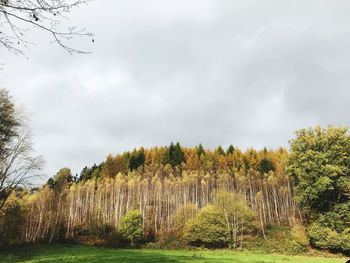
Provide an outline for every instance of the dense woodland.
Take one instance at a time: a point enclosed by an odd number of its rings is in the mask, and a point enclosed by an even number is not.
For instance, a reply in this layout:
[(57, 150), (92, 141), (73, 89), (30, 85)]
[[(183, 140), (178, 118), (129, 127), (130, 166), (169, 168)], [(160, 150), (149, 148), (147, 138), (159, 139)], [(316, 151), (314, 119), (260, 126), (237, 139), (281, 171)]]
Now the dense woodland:
[[(1, 231), (0, 236), (1, 246), (37, 242), (76, 242), (100, 245), (133, 246), (152, 244), (161, 247), (166, 245), (244, 248), (256, 240), (266, 245), (272, 238), (273, 229), (283, 229), (288, 246), (296, 253), (305, 251), (310, 247), (350, 252), (350, 136), (345, 128), (330, 127), (325, 129), (317, 127), (299, 130), (290, 144), (290, 151), (282, 148), (276, 150), (264, 149), (260, 150), (250, 149), (243, 151), (231, 145), (226, 150), (220, 146), (213, 151), (202, 146), (186, 147), (172, 143), (168, 146), (149, 148), (141, 148), (115, 155), (108, 155), (104, 162), (83, 168), (80, 173), (73, 176), (69, 168), (62, 168), (40, 188), (29, 188), (19, 184), (14, 187), (0, 189), (3, 205), (0, 216)], [(2, 178), (6, 177), (6, 171), (1, 168)]]
[[(218, 191), (223, 190), (241, 195), (247, 205), (257, 213), (262, 231), (270, 224), (291, 224), (297, 212), (292, 196), (291, 184), (283, 169), (288, 153), (282, 149), (275, 152), (265, 150), (258, 152), (252, 149), (244, 153), (237, 149), (225, 152), (220, 148), (213, 152), (203, 150), (201, 146), (194, 148), (182, 148), (178, 144), (168, 147), (148, 149), (141, 149), (115, 156), (108, 156), (106, 161), (101, 165), (83, 169), (80, 176), (74, 181), (68, 168), (61, 169), (54, 178), (41, 190), (30, 196), (31, 202), (28, 220), (23, 238), (25, 242), (43, 239), (49, 235), (51, 240), (56, 240), (60, 234), (73, 239), (80, 231), (88, 231), (102, 225), (116, 226), (123, 215), (130, 210), (137, 209), (141, 211), (143, 219), (143, 230), (148, 235), (157, 235), (160, 230), (172, 231), (173, 215), (178, 208), (191, 204), (201, 209), (212, 202), (215, 195)], [(64, 229), (59, 228), (63, 225)]]

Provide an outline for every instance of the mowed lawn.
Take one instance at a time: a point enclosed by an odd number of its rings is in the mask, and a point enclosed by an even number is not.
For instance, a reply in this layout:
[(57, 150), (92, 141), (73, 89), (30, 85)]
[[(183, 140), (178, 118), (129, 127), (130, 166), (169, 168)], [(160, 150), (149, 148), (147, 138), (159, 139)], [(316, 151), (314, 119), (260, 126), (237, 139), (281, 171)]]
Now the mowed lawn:
[(205, 262), (209, 263), (216, 262), (233, 262), (242, 263), (251, 262), (255, 263), (272, 262), (292, 262), (315, 263), (338, 262), (345, 263), (347, 258), (329, 258), (302, 256), (293, 256), (273, 254), (264, 254), (252, 252), (246, 252), (224, 251), (220, 250), (214, 251), (197, 251), (175, 250), (156, 250), (136, 249), (132, 250), (128, 249), (113, 249), (74, 245), (54, 245), (52, 246), (42, 245), (30, 246), (17, 249), (9, 249), (0, 251), (0, 262), (62, 262), (105, 262), (109, 263), (114, 262), (140, 262), (144, 263), (151, 262)]

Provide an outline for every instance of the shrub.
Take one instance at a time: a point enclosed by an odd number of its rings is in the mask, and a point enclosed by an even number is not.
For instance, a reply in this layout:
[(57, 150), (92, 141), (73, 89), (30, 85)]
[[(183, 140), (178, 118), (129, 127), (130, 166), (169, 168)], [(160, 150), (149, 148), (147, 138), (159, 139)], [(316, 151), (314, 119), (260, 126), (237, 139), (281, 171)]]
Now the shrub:
[(132, 210), (132, 211), (127, 212), (121, 219), (118, 226), (118, 230), (123, 237), (127, 240), (133, 245), (138, 242), (141, 241), (143, 232), (142, 229), (142, 225), (143, 219), (141, 214), (140, 211), (136, 210)]
[(340, 233), (328, 227), (323, 225), (318, 222), (314, 222), (309, 228), (308, 231), (310, 236), (310, 240), (311, 244), (318, 248), (336, 250), (348, 252), (350, 251), (350, 227), (341, 232)]
[(247, 238), (244, 248), (250, 250), (258, 251), (266, 253), (298, 254), (300, 254), (307, 251), (308, 247), (309, 241), (306, 231), (303, 226), (299, 222), (292, 227), (280, 225), (269, 225), (266, 230), (266, 234), (267, 240), (261, 235), (253, 235)]
[[(90, 226), (80, 227), (75, 227), (73, 233), (74, 231), (74, 236), (77, 240), (80, 244), (96, 245), (94, 244), (99, 245), (110, 238), (111, 233), (117, 232), (114, 226), (106, 224), (104, 224), (94, 219), (91, 220), (91, 224)], [(64, 234), (66, 232), (62, 226), (60, 230), (60, 233)], [(59, 241), (63, 241), (67, 238), (62, 237)]]
[(184, 237), (189, 245), (198, 246), (203, 246), (211, 248), (219, 248), (227, 246), (229, 239), (229, 232), (225, 220), (224, 216), (218, 209), (213, 206), (209, 205), (202, 209), (198, 215), (194, 219), (189, 221), (186, 225), (184, 229)]
[(124, 247), (126, 246), (127, 242), (124, 237), (119, 231), (115, 230), (110, 232), (105, 240), (104, 245), (109, 247), (113, 247), (117, 248)]
[(340, 236), (341, 246), (343, 250), (347, 252), (348, 255), (350, 251), (350, 228), (348, 228), (344, 230)]
[(340, 233), (347, 229), (348, 228), (350, 228), (350, 202), (345, 202), (347, 203), (343, 203), (335, 205), (330, 211), (319, 216), (318, 220), (317, 221), (322, 225), (326, 227), (328, 227)]
[(0, 211), (0, 245), (12, 245), (20, 243), (21, 239), (21, 232), (23, 225), (25, 222), (25, 210), (23, 205), (16, 199), (9, 201), (6, 205), (3, 211)]
[[(180, 239), (176, 234), (174, 231), (169, 231), (164, 227), (163, 227), (158, 231), (157, 236), (157, 242), (153, 244), (154, 247), (155, 245), (159, 250), (159, 248), (166, 249), (181, 249), (187, 246), (186, 245), (186, 244), (182, 238)], [(147, 246), (149, 247), (153, 246), (151, 244), (150, 244)]]
[(173, 232), (176, 237), (181, 240), (183, 239), (184, 230), (186, 223), (190, 220), (194, 219), (197, 215), (199, 211), (198, 207), (196, 205), (192, 204), (188, 204), (186, 205), (180, 206), (175, 212), (173, 218)]
[(306, 252), (308, 248), (309, 244), (309, 239), (306, 231), (304, 227), (301, 223), (296, 223), (292, 226), (291, 231), (291, 237), (292, 235), (291, 244), (291, 249), (293, 253), (298, 254), (302, 252)]

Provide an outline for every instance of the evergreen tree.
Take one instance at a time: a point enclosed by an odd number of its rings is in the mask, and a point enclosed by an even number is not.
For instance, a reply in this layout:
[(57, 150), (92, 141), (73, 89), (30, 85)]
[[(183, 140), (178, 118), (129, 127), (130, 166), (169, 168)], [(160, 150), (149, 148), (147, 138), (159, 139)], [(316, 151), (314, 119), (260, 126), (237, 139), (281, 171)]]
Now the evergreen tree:
[(144, 165), (145, 159), (144, 149), (142, 147), (138, 150), (135, 149), (130, 155), (128, 164), (129, 168), (131, 171), (135, 170), (139, 167)]
[(219, 145), (215, 151), (215, 153), (217, 153), (219, 155), (225, 155), (225, 153), (222, 147)]
[(51, 189), (56, 191), (59, 192), (63, 190), (67, 185), (73, 182), (73, 177), (69, 168), (61, 168), (54, 177), (49, 179), (47, 183), (47, 184)]
[(78, 179), (78, 182), (81, 181), (89, 179), (91, 179), (90, 176), (90, 169), (86, 166), (85, 166), (80, 173), (80, 175)]
[(266, 158), (264, 158), (260, 161), (259, 166), (258, 168), (260, 172), (264, 174), (265, 173), (269, 173), (271, 171), (275, 171), (275, 167), (272, 161), (270, 160), (265, 157)]
[(77, 181), (79, 182), (81, 181), (85, 181), (94, 178), (99, 178), (100, 176), (101, 170), (103, 166), (103, 163), (99, 165), (94, 164), (93, 166), (89, 168), (90, 167), (85, 166), (80, 173), (80, 175)]
[(180, 144), (178, 142), (175, 144), (171, 143), (168, 149), (167, 150), (165, 158), (165, 163), (169, 163), (170, 164), (174, 167), (180, 165), (181, 165), (181, 163), (185, 162), (185, 157), (184, 153), (181, 148)]
[(196, 148), (197, 155), (200, 157), (202, 156), (200, 155), (205, 155), (205, 151), (202, 145), (203, 144), (199, 144)]
[(226, 151), (226, 154), (229, 155), (230, 154), (234, 154), (232, 153), (236, 150), (235, 149), (234, 147), (231, 143)]

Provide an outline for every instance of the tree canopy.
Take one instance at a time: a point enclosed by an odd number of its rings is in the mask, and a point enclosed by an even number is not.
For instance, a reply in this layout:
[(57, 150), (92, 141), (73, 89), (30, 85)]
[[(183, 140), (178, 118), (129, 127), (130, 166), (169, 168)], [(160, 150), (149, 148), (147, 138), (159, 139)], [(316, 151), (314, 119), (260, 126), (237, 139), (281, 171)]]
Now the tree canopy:
[(295, 197), (310, 223), (309, 234), (311, 238), (311, 243), (317, 247), (350, 251), (350, 243), (346, 240), (350, 240), (350, 190), (350, 136), (346, 128), (338, 127), (330, 127), (326, 128), (316, 127), (315, 128), (303, 129), (296, 132), (296, 138), (291, 141), (291, 150), (288, 165), (288, 172), (294, 177), (294, 183)]
[(172, 142), (167, 150), (167, 153), (165, 157), (164, 164), (168, 163), (172, 165), (174, 167), (184, 162), (185, 158), (184, 154), (179, 143), (173, 144)]
[(325, 128), (317, 127), (316, 128), (302, 129), (296, 132), (296, 138), (291, 141), (291, 150), (289, 158), (288, 172), (293, 176), (295, 183), (295, 187), (296, 197), (300, 205), (305, 211), (318, 212), (328, 211), (337, 203), (345, 202), (349, 200), (350, 170), (350, 137), (346, 128), (336, 127)]

